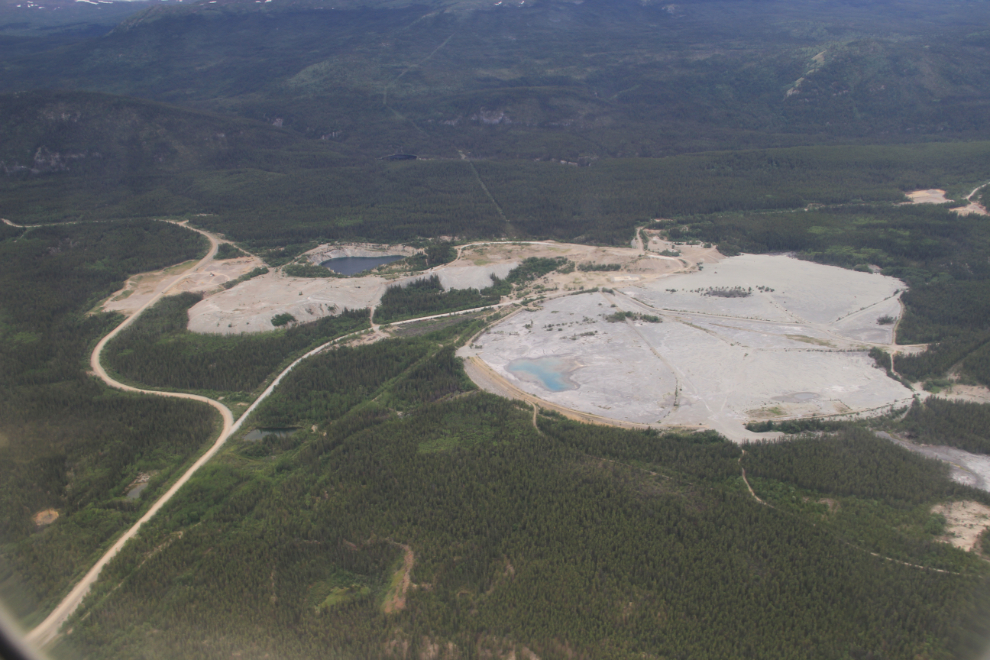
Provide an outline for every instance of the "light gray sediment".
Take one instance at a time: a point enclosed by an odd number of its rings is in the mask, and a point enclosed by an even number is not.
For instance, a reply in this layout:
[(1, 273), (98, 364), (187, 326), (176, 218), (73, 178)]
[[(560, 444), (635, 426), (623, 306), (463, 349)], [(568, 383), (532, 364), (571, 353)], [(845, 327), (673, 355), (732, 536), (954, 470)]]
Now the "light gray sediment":
[(944, 446), (915, 444), (896, 437), (886, 432), (876, 432), (877, 436), (894, 443), (912, 452), (948, 463), (951, 467), (950, 477), (955, 481), (990, 493), (990, 456), (975, 454), (956, 448)]

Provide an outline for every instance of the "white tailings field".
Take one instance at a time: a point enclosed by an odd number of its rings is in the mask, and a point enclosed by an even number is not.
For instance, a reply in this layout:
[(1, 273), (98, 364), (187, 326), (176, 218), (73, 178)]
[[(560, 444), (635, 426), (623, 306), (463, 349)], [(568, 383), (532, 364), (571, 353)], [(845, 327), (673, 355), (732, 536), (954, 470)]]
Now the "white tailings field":
[(280, 272), (273, 272), (253, 278), (234, 287), (206, 298), (189, 309), (189, 330), (202, 333), (236, 334), (274, 330), (270, 320), (278, 314), (289, 313), (300, 323), (314, 321), (326, 316), (338, 314), (345, 308), (356, 309), (376, 306), (389, 285), (404, 285), (436, 273), (445, 289), (485, 288), (492, 285), (491, 275), (504, 278), (519, 262), (508, 262), (481, 266), (454, 264), (442, 266), (422, 274), (391, 280), (375, 275), (344, 278), (298, 278), (285, 276)]
[(274, 330), (270, 319), (279, 314), (288, 313), (301, 323), (340, 313), (344, 308), (355, 309), (376, 305), (385, 289), (387, 281), (380, 277), (344, 278), (301, 278), (287, 277), (275, 271), (253, 278), (230, 289), (204, 299), (189, 309), (189, 330), (202, 333), (233, 334)]
[[(704, 271), (675, 275), (608, 293), (573, 295), (550, 300), (537, 312), (522, 311), (492, 328), (459, 354), (479, 357), (512, 386), (557, 405), (626, 422), (655, 425), (712, 428), (737, 441), (753, 437), (743, 425), (755, 420), (861, 413), (911, 401), (912, 392), (877, 368), (866, 354), (871, 345), (891, 343), (893, 325), (877, 325), (878, 317), (900, 315), (896, 293), (906, 286), (896, 279), (801, 261), (783, 256), (744, 255), (705, 266)], [(619, 310), (661, 316), (663, 323), (629, 320), (613, 324), (604, 318)], [(696, 290), (710, 287), (753, 289), (750, 296), (733, 298), (704, 295)], [(548, 370), (560, 372), (561, 380), (532, 373), (532, 364), (548, 365), (547, 358), (558, 358)]]

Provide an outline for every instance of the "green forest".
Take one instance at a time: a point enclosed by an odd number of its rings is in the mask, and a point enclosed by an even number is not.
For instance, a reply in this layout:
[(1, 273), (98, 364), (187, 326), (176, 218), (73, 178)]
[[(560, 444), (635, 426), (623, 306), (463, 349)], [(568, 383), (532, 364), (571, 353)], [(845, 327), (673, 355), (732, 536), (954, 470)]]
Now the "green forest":
[(990, 455), (990, 405), (960, 401), (950, 401), (936, 396), (927, 398), (924, 402), (915, 402), (899, 425), (907, 436), (925, 444), (949, 445), (971, 452)]
[(474, 289), (457, 289), (445, 292), (437, 275), (433, 275), (427, 278), (416, 280), (404, 285), (392, 285), (387, 288), (382, 296), (379, 307), (375, 309), (375, 320), (380, 323), (386, 323), (423, 316), (452, 312), (497, 304), (501, 297), (490, 287), (481, 291)]
[[(205, 405), (115, 393), (85, 375), (89, 353), (96, 341), (122, 319), (110, 314), (88, 314), (97, 303), (121, 288), (127, 276), (203, 256), (208, 244), (200, 235), (167, 223), (131, 221), (108, 224), (84, 224), (21, 230), (5, 226), (0, 250), (0, 513), (0, 595), (15, 614), (32, 622), (69, 588), (78, 575), (94, 563), (99, 549), (137, 519), (149, 502), (175, 474), (176, 469), (204, 446), (216, 432), (219, 420)], [(152, 475), (141, 499), (127, 499), (124, 490), (142, 473)], [(43, 528), (33, 521), (34, 514), (49, 508), (59, 511), (59, 519)]]
[[(702, 658), (964, 657), (978, 650), (990, 612), (989, 568), (980, 559), (934, 540), (926, 512), (931, 503), (959, 498), (990, 502), (990, 495), (951, 483), (942, 465), (915, 456), (852, 425), (828, 437), (740, 448), (711, 432), (686, 435), (583, 425), (473, 390), (448, 347), (474, 332), (468, 320), (435, 334), (328, 352), (299, 367), (257, 413), (257, 424), (297, 426), (294, 435), (234, 442), (109, 566), (85, 618), (77, 618), (56, 656), (119, 657), (212, 657), (233, 654), (386, 658), (450, 645), (467, 658), (529, 650), (541, 657), (634, 658), (644, 655)], [(403, 607), (395, 607), (407, 547), (413, 556)], [(756, 503), (741, 481), (741, 467), (749, 472), (755, 489), (772, 507)], [(875, 557), (870, 551), (913, 564), (951, 571), (939, 574)]]
[(338, 315), (326, 317), (312, 323), (296, 324), (289, 328), (272, 332), (232, 335), (208, 335), (187, 331), (188, 317), (187, 310), (202, 299), (202, 294), (183, 293), (164, 298), (108, 344), (103, 355), (104, 363), (117, 374), (132, 382), (158, 387), (187, 391), (194, 390), (227, 393), (251, 393), (259, 390), (268, 377), (299, 355), (334, 338), (369, 327), (367, 310), (344, 310)]

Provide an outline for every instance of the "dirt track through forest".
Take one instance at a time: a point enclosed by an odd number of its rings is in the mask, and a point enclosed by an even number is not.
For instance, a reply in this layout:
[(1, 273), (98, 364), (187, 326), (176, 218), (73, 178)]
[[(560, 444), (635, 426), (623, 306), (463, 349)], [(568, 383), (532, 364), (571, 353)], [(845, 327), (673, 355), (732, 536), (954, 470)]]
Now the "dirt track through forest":
[[(213, 261), (220, 243), (219, 239), (208, 232), (178, 222), (174, 224), (204, 235), (210, 242), (210, 248), (206, 256), (194, 265), (181, 273), (101, 340), (91, 354), (90, 365), (94, 374), (110, 387), (123, 391), (197, 401), (211, 406), (220, 413), (223, 423), (220, 433), (210, 448), (193, 463), (179, 478), (148, 510), (136, 523), (123, 533), (48, 616), (44, 621), (29, 632), (25, 638), (32, 646), (41, 647), (48, 645), (56, 638), (62, 625), (79, 608), (103, 569), (138, 532), (142, 526), (157, 514), (198, 470), (217, 454), (230, 436), (234, 434), (256, 409), (298, 364), (337, 343), (351, 338), (365, 331), (356, 331), (325, 343), (295, 360), (278, 375), (268, 387), (235, 422), (231, 411), (221, 403), (203, 396), (188, 393), (145, 390), (127, 385), (112, 378), (102, 366), (100, 359), (104, 347), (121, 332), (135, 322), (140, 315), (172, 291), (185, 279), (205, 268)], [(468, 314), (484, 307), (390, 323), (391, 327), (415, 322)], [(499, 308), (516, 304), (516, 301), (506, 301), (486, 308)], [(22, 228), (4, 218), (6, 224)], [(387, 336), (379, 332), (378, 339)]]
[(124, 391), (197, 401), (210, 405), (220, 413), (224, 425), (213, 445), (188, 468), (179, 478), (148, 510), (137, 522), (124, 532), (49, 615), (45, 620), (26, 635), (26, 641), (38, 647), (45, 646), (55, 639), (61, 626), (80, 606), (105, 565), (113, 559), (132, 537), (137, 536), (138, 530), (164, 507), (189, 479), (218, 452), (227, 440), (274, 390), (285, 376), (301, 362), (334, 344), (358, 334), (363, 331), (348, 334), (319, 346), (293, 362), (277, 376), (269, 386), (235, 422), (231, 411), (220, 402), (198, 395), (185, 393), (144, 390), (120, 383), (107, 374), (100, 361), (100, 356), (107, 343), (132, 324), (147, 309), (155, 304), (184, 279), (211, 263), (219, 246), (218, 238), (209, 233), (189, 226), (183, 223), (173, 223), (204, 235), (210, 242), (211, 246), (206, 256), (193, 267), (180, 274), (167, 286), (101, 340), (92, 353), (90, 362), (93, 373), (110, 387)]

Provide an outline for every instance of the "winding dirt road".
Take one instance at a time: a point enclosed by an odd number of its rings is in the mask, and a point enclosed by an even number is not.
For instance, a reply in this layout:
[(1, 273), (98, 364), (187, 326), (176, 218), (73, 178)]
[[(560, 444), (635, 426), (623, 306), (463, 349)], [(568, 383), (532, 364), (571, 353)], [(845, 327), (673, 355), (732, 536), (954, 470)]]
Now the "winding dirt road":
[(225, 442), (275, 389), (286, 375), (301, 362), (334, 344), (363, 332), (357, 331), (330, 341), (312, 350), (293, 362), (277, 376), (269, 386), (235, 422), (231, 411), (218, 401), (194, 394), (145, 390), (133, 387), (117, 381), (110, 376), (102, 366), (100, 358), (105, 345), (129, 326), (147, 309), (156, 303), (183, 280), (211, 263), (219, 246), (219, 241), (212, 234), (189, 226), (183, 223), (174, 223), (205, 236), (211, 243), (209, 253), (193, 267), (180, 274), (170, 283), (100, 341), (92, 353), (90, 362), (93, 373), (110, 387), (124, 391), (197, 401), (210, 405), (220, 413), (224, 425), (213, 445), (189, 467), (169, 489), (149, 508), (147, 512), (114, 543), (56, 607), (45, 620), (26, 635), (26, 641), (37, 647), (43, 647), (55, 639), (62, 625), (80, 606), (105, 565), (111, 561), (142, 526), (158, 513), (199, 469), (218, 453)]
[(80, 605), (105, 565), (120, 551), (127, 542), (136, 535), (141, 526), (156, 514), (206, 461), (216, 453), (230, 434), (234, 424), (232, 413), (226, 406), (209, 398), (193, 394), (151, 391), (139, 389), (120, 383), (107, 374), (100, 361), (100, 357), (106, 344), (128, 327), (147, 309), (155, 304), (179, 283), (212, 261), (220, 244), (212, 234), (182, 224), (185, 228), (203, 234), (210, 242), (210, 248), (206, 256), (193, 267), (180, 274), (142, 307), (126, 319), (99, 342), (92, 353), (90, 363), (92, 371), (107, 385), (120, 390), (199, 401), (215, 408), (222, 415), (223, 427), (214, 445), (195, 462), (164, 495), (160, 497), (138, 521), (119, 538), (50, 614), (44, 621), (28, 633), (26, 640), (40, 648), (54, 639), (63, 623)]
[[(192, 267), (177, 275), (155, 295), (101, 340), (94, 349), (90, 361), (92, 372), (110, 387), (124, 391), (197, 401), (208, 405), (219, 411), (224, 425), (213, 445), (190, 466), (179, 478), (148, 510), (140, 519), (118, 538), (43, 622), (29, 632), (25, 638), (31, 645), (39, 648), (48, 645), (58, 636), (61, 626), (79, 608), (103, 569), (138, 532), (142, 526), (156, 515), (200, 468), (216, 455), (229, 437), (239, 430), (244, 422), (298, 364), (337, 343), (361, 334), (364, 330), (353, 332), (325, 343), (297, 359), (281, 372), (235, 423), (231, 411), (223, 404), (210, 398), (194, 394), (139, 389), (117, 381), (106, 372), (100, 360), (103, 349), (111, 340), (136, 321), (141, 314), (170, 292), (185, 279), (211, 265), (221, 242), (211, 233), (180, 223), (173, 223), (205, 236), (210, 242), (210, 249), (205, 257)], [(394, 322), (390, 326), (399, 326), (409, 323), (471, 313), (484, 307)], [(508, 301), (486, 306), (493, 309), (513, 305), (517, 301)], [(378, 340), (387, 336), (378, 330), (379, 326), (372, 324)], [(7, 224), (18, 226), (6, 220), (2, 220)]]

